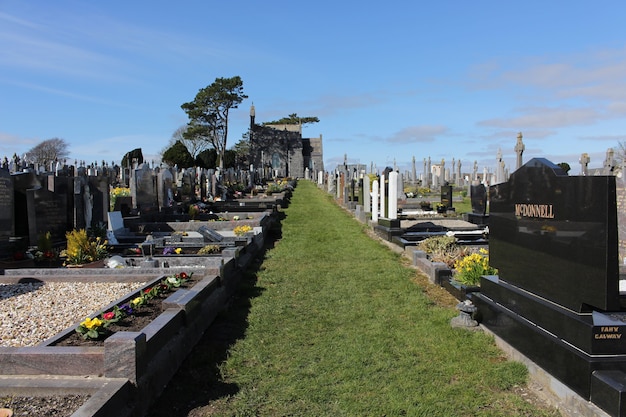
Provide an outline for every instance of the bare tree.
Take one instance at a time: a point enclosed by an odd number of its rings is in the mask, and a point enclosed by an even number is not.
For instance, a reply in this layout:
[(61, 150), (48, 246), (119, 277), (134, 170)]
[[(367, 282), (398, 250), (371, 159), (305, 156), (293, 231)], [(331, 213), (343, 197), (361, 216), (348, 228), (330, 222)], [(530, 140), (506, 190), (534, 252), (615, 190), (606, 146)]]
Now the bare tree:
[(185, 125), (178, 128), (173, 134), (171, 140), (171, 146), (178, 141), (184, 144), (187, 149), (191, 155), (195, 159), (199, 153), (205, 150), (210, 148), (210, 142), (200, 137), (195, 136), (189, 137), (189, 135), (185, 136), (185, 134), (189, 129), (189, 125)]
[(47, 166), (52, 162), (59, 161), (68, 157), (68, 144), (64, 139), (56, 138), (51, 138), (43, 141), (31, 149), (26, 154), (26, 158), (31, 162), (42, 165)]

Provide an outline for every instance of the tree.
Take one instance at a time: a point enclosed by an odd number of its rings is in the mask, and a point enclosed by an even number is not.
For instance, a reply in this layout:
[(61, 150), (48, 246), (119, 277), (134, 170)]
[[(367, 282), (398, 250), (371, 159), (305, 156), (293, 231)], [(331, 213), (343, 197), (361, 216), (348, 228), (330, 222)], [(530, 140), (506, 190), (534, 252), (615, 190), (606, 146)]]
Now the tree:
[(183, 143), (193, 158), (195, 158), (203, 151), (210, 147), (210, 142), (203, 140), (204, 138), (193, 136), (195, 137), (186, 137), (185, 134), (189, 129), (189, 125), (183, 125), (177, 129), (172, 135), (169, 146), (170, 148), (177, 141)]
[(233, 147), (233, 151), (235, 152), (238, 165), (243, 168), (250, 164), (250, 142), (248, 136), (250, 135), (247, 133), (243, 135), (241, 140), (236, 143)]
[(215, 82), (204, 88), (200, 89), (193, 101), (182, 104), (181, 108), (186, 112), (190, 120), (187, 131), (182, 135), (187, 139), (207, 142), (216, 149), (219, 161), (219, 167), (223, 169), (228, 135), (228, 119), (230, 110), (237, 108), (242, 101), (247, 98), (243, 91), (243, 82), (239, 76), (229, 78), (216, 78)]
[(567, 162), (562, 162), (556, 165), (560, 166), (566, 174), (570, 171), (571, 167), (570, 166)]
[(283, 118), (278, 120), (264, 123), (264, 125), (270, 125), (299, 124), (304, 125), (312, 123), (318, 123), (320, 118), (314, 117), (300, 117), (295, 113)]
[(68, 144), (64, 139), (56, 138), (45, 140), (40, 143), (31, 149), (26, 154), (26, 158), (30, 161), (37, 164), (47, 166), (52, 162), (59, 161), (68, 157)]
[(197, 167), (208, 169), (212, 169), (216, 167), (217, 163), (217, 153), (215, 149), (211, 148), (212, 149), (207, 149), (203, 151), (198, 154), (195, 160)]
[(176, 165), (180, 168), (186, 168), (194, 166), (194, 159), (184, 144), (180, 141), (176, 141), (170, 148), (166, 150), (163, 154), (162, 160), (169, 165), (172, 166)]

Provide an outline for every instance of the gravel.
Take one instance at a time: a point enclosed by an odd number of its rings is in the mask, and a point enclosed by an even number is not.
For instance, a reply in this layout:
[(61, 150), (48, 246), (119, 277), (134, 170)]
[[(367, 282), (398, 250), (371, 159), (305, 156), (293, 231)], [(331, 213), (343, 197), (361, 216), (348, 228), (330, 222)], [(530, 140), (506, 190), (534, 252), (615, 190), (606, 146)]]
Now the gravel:
[(118, 299), (143, 286), (145, 282), (121, 283), (104, 283), (100, 282), (92, 283), (60, 282), (50, 283), (36, 282), (32, 283), (8, 284), (0, 284), (0, 316), (3, 320), (0, 324), (0, 347), (19, 347), (34, 346), (67, 328), (77, 324), (86, 317)]
[(6, 408), (13, 411), (13, 417), (23, 416), (34, 417), (69, 417), (87, 401), (89, 397), (88, 395), (65, 395), (67, 396), (45, 397), (0, 397), (0, 408)]

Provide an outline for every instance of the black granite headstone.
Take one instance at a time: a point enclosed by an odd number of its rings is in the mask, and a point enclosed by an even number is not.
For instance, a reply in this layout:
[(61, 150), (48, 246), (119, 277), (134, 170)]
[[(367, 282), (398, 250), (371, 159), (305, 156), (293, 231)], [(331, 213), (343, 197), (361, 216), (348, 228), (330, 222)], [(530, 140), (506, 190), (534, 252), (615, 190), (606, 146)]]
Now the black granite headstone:
[(8, 238), (15, 235), (14, 210), (14, 190), (13, 181), (8, 170), (0, 168), (0, 240)]
[(478, 184), (476, 185), (470, 185), (470, 197), (472, 212), (472, 214), (481, 215), (486, 215), (487, 193), (486, 187), (482, 184)]
[(561, 168), (542, 158), (534, 158), (514, 172), (508, 181), (490, 187), (490, 231), (489, 248), (490, 264), (498, 269), (498, 275), (481, 277), (480, 292), (468, 296), (477, 306), (482, 324), (538, 365), (584, 398), (593, 402), (613, 415), (626, 416), (626, 403), (622, 402), (626, 377), (626, 294), (620, 294), (619, 286), (616, 187), (616, 178), (612, 176), (568, 176)]
[(497, 268), (501, 279), (577, 312), (588, 311), (592, 309), (615, 311), (620, 310), (617, 237), (617, 218), (615, 194), (615, 176), (568, 176), (561, 168), (542, 158), (535, 158), (513, 173), (508, 182), (495, 185), (490, 188), (490, 263)]
[(448, 185), (443, 185), (445, 186), (441, 186), (441, 203), (445, 209), (452, 208), (453, 206), (452, 190), (452, 186)]
[(68, 221), (68, 214), (67, 199), (66, 195), (55, 193), (43, 188), (39, 189), (35, 189), (27, 190), (28, 221), (29, 231), (29, 237), (31, 244), (36, 243), (39, 236), (47, 232), (51, 233), (52, 239), (56, 241), (65, 239), (65, 233), (69, 230)]

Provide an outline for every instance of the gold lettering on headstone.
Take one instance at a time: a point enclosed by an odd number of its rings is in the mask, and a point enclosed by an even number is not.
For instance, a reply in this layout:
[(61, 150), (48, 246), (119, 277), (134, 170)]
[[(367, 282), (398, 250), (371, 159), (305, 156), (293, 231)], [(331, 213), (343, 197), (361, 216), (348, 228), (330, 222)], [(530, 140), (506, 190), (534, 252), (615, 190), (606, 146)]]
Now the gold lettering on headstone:
[(597, 340), (608, 340), (606, 339), (621, 340), (622, 334), (618, 332), (620, 328), (616, 326), (600, 326), (600, 333), (595, 334), (594, 337)]
[(552, 204), (526, 204), (520, 203), (515, 205), (515, 216), (522, 217), (549, 218), (553, 218), (555, 217)]

